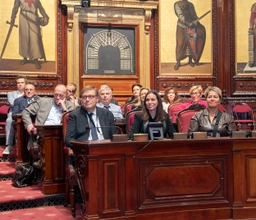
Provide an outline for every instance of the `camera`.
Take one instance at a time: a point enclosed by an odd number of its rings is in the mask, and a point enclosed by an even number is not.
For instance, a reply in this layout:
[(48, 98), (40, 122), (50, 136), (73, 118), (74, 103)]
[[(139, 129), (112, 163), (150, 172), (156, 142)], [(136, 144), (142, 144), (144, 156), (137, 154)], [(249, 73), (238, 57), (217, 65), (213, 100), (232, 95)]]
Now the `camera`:
[(82, 7), (89, 7), (90, 5), (90, 0), (81, 0), (81, 3)]

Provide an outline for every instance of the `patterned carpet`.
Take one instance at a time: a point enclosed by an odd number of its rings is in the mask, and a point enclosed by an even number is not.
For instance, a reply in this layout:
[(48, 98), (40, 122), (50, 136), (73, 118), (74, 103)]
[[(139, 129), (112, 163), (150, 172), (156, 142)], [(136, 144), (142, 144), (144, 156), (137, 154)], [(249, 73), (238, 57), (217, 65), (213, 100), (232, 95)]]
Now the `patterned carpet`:
[(45, 220), (66, 220), (73, 219), (75, 220), (82, 219), (81, 215), (79, 215), (78, 211), (77, 217), (72, 217), (69, 207), (57, 206), (48, 207), (44, 206), (46, 207), (41, 207), (26, 209), (12, 211), (0, 212), (0, 219), (3, 220), (26, 220), (30, 219)]
[(0, 220), (25, 220), (29, 219), (46, 220), (59, 220), (57, 219), (65, 220), (72, 219), (76, 220), (78, 219), (82, 219), (80, 212), (80, 204), (76, 204), (76, 217), (74, 218), (71, 214), (70, 206), (64, 207), (64, 195), (55, 195), (45, 196), (41, 191), (41, 183), (39, 179), (37, 180), (37, 184), (21, 188), (17, 188), (13, 186), (11, 179), (15, 170), (15, 147), (13, 152), (8, 156), (1, 155), (5, 147), (0, 146), (0, 208)]

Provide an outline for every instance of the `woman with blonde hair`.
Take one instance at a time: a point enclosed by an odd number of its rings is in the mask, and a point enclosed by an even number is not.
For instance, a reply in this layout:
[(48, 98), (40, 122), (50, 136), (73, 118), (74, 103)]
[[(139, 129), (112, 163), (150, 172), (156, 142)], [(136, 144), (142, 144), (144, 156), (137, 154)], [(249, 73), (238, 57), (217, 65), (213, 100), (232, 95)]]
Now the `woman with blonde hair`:
[(222, 91), (217, 87), (208, 87), (205, 92), (206, 102), (207, 100), (208, 107), (203, 110), (199, 112), (196, 112), (194, 116), (190, 119), (189, 133), (196, 132), (207, 132), (207, 135), (213, 137), (218, 137), (227, 136), (231, 135), (232, 131), (237, 129), (236, 128), (233, 117), (229, 114), (225, 112), (221, 112), (219, 109), (219, 106), (221, 102), (222, 98)]
[(182, 107), (182, 109), (188, 108), (190, 105), (195, 104), (200, 104), (205, 106), (206, 108), (207, 106), (207, 102), (201, 99), (203, 94), (203, 90), (201, 85), (195, 85), (191, 87), (189, 91), (191, 99), (192, 100), (188, 102), (183, 104), (181, 107)]

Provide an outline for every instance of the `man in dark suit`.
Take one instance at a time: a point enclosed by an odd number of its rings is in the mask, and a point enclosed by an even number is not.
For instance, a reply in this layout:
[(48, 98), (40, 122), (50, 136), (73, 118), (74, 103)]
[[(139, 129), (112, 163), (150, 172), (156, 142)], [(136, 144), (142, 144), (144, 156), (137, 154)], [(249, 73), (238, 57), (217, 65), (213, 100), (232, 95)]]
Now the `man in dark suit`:
[(15, 99), (13, 108), (12, 109), (12, 115), (19, 114), (31, 103), (35, 101), (40, 97), (36, 96), (35, 86), (32, 84), (30, 83), (25, 85), (25, 89), (24, 95), (16, 99)]
[(72, 144), (69, 142), (75, 140), (79, 141), (90, 140), (98, 140), (111, 139), (112, 135), (117, 133), (115, 125), (114, 118), (113, 114), (109, 111), (103, 108), (97, 107), (96, 105), (98, 102), (98, 93), (97, 89), (92, 86), (85, 86), (80, 93), (81, 106), (70, 113), (68, 123), (66, 135), (66, 139), (65, 141), (67, 146), (72, 148)]

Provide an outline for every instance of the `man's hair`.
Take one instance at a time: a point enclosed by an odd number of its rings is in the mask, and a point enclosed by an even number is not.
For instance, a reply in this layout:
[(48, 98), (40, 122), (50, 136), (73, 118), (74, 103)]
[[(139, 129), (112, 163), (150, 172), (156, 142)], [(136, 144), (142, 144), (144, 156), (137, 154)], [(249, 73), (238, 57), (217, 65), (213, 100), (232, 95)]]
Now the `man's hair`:
[(99, 94), (100, 94), (102, 90), (109, 90), (111, 95), (112, 95), (112, 90), (108, 85), (104, 84), (102, 85), (101, 86), (99, 90)]
[(75, 93), (77, 89), (77, 87), (75, 83), (68, 83), (67, 86), (74, 86), (75, 87), (74, 92)]
[(17, 82), (17, 80), (20, 79), (24, 79), (26, 85), (27, 83), (27, 77), (22, 75), (18, 75), (15, 79), (16, 84)]
[[(63, 84), (57, 84), (54, 89), (54, 92), (56, 88), (59, 87), (64, 87), (66, 90), (66, 86)], [(66, 91), (65, 90), (65, 92), (66, 92)]]
[(85, 91), (94, 90), (95, 91), (95, 95), (98, 96), (98, 90), (93, 86), (88, 85), (88, 86), (83, 87), (83, 89), (81, 90), (79, 95), (81, 99), (82, 96)]
[(28, 83), (24, 86), (31, 85), (35, 88), (35, 85), (32, 83)]

